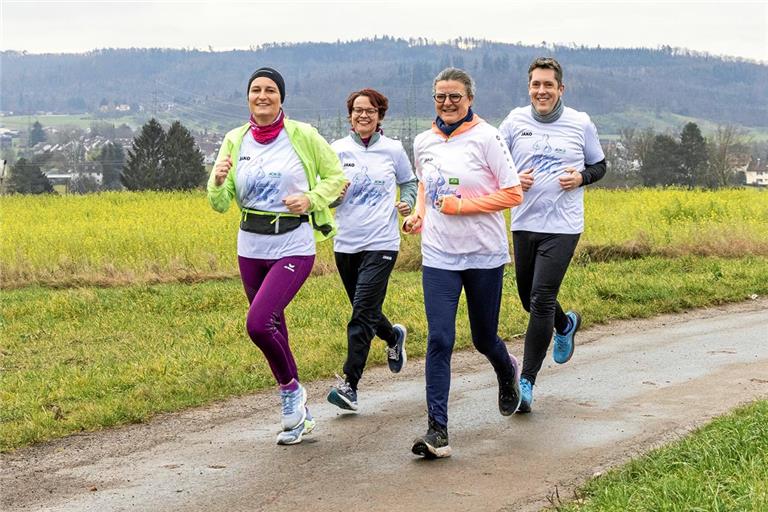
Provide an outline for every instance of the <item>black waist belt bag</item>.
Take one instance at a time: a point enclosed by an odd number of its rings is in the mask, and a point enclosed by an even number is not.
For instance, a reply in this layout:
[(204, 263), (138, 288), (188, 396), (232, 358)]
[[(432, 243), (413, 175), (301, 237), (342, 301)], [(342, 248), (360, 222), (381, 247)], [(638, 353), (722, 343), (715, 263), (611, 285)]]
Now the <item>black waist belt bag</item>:
[(270, 235), (283, 234), (295, 230), (304, 222), (308, 222), (310, 218), (306, 215), (300, 215), (285, 213), (277, 213), (243, 209), (241, 215), (240, 228), (244, 231), (259, 234)]

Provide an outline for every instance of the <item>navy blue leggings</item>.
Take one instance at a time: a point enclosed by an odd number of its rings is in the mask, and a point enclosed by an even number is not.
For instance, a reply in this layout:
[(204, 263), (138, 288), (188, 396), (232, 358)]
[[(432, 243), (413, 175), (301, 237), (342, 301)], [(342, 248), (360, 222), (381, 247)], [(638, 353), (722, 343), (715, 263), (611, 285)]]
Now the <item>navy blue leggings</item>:
[(472, 339), (477, 350), (488, 358), (497, 374), (506, 378), (513, 374), (513, 369), (506, 345), (497, 335), (502, 292), (504, 266), (491, 269), (471, 269), (455, 271), (423, 267), (423, 279), (424, 301), (428, 326), (426, 365), (426, 391), (429, 416), (440, 425), (448, 426), (447, 407), (451, 376), (450, 366), (456, 331), (456, 314), (462, 287), (465, 292)]

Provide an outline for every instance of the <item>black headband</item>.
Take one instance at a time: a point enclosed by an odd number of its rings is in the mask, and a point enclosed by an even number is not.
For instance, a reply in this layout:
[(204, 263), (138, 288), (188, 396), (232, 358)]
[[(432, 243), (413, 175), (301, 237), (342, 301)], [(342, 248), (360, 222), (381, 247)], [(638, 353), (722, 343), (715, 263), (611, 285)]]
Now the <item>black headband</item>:
[(266, 77), (274, 81), (278, 88), (281, 99), (281, 103), (283, 103), (285, 99), (285, 85), (283, 77), (279, 72), (272, 68), (267, 67), (263, 67), (256, 70), (251, 76), (248, 82), (248, 93), (250, 90), (250, 86), (255, 79), (259, 77)]

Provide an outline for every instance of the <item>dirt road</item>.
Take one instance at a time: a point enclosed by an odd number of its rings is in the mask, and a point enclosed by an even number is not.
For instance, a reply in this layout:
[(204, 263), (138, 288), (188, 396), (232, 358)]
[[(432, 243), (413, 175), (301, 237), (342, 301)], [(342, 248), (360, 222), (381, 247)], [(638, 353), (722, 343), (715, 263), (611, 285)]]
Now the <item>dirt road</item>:
[[(496, 511), (539, 510), (557, 487), (561, 496), (572, 497), (572, 489), (593, 474), (672, 439), (742, 403), (768, 394), (768, 299), (646, 320), (616, 322), (580, 333), (574, 359), (562, 367), (547, 361), (535, 389), (534, 413), (503, 418), (497, 411), (495, 378), (488, 363), (473, 351), (454, 355), (454, 377), (449, 408), (452, 458), (428, 462), (410, 455), (411, 440), (426, 427), (422, 361), (411, 361), (403, 374), (394, 377), (381, 367), (367, 373), (360, 392), (360, 415), (343, 414), (323, 400), (330, 382), (310, 384), (310, 404), (319, 427), (301, 446), (281, 447), (274, 444), (278, 422), (278, 397), (271, 392), (228, 401), (209, 407), (160, 417), (150, 423), (69, 438), (1, 456), (2, 510), (99, 511), (345, 511), (349, 510), (414, 511)], [(513, 353), (522, 355), (520, 341), (510, 344)]]

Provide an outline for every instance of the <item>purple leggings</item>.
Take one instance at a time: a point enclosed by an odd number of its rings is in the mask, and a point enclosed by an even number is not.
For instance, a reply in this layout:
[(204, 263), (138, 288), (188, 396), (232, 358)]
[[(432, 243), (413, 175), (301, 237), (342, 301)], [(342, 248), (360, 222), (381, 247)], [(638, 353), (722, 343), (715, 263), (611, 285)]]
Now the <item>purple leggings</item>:
[(253, 343), (262, 350), (275, 378), (279, 384), (289, 384), (293, 378), (298, 381), (298, 373), (295, 361), (289, 345), (284, 310), (299, 290), (309, 275), (316, 256), (289, 256), (277, 260), (255, 259), (238, 256), (241, 277), (250, 306), (246, 321), (246, 329)]

